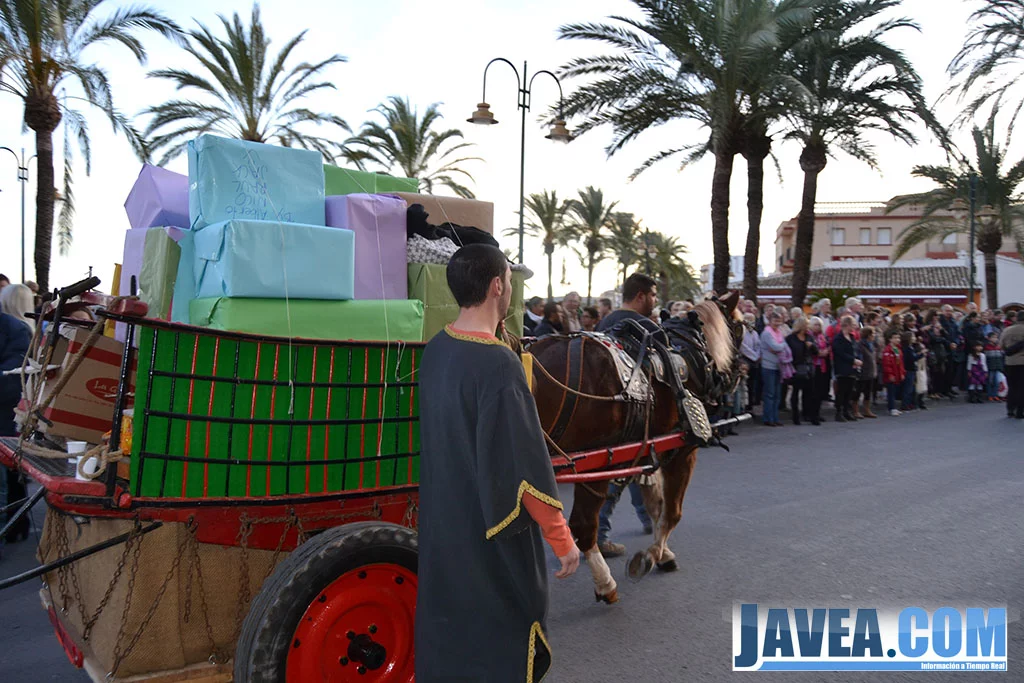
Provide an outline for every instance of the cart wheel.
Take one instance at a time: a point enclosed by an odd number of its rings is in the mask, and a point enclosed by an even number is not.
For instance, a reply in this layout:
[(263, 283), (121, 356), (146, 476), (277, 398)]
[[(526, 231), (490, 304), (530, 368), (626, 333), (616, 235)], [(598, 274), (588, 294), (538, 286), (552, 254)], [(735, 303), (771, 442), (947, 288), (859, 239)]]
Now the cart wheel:
[(417, 535), (412, 529), (390, 524), (365, 521), (331, 529), (308, 540), (278, 566), (254, 600), (242, 627), (235, 654), (234, 681), (250, 683), (311, 683), (319, 681), (364, 681), (368, 683), (409, 683), (414, 680), (413, 633), (417, 580)]

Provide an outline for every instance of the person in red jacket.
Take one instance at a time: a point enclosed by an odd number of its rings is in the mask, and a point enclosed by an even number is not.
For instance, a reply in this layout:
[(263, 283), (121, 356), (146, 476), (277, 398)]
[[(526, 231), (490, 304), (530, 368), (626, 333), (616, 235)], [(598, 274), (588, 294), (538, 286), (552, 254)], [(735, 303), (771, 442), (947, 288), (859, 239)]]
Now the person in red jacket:
[(894, 330), (890, 330), (887, 335), (887, 342), (882, 354), (882, 380), (886, 388), (887, 394), (888, 409), (891, 416), (898, 416), (902, 414), (896, 407), (896, 398), (899, 394), (906, 375), (900, 344), (900, 335)]

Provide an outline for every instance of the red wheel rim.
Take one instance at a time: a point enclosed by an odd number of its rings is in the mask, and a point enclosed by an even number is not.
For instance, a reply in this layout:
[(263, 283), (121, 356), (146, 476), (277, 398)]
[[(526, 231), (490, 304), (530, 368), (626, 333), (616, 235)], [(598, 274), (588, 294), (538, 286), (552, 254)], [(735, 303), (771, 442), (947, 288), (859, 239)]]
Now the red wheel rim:
[(290, 683), (308, 683), (312, 681), (359, 681), (369, 683), (409, 683), (414, 680), (413, 636), (417, 578), (414, 572), (396, 564), (372, 564), (347, 572), (321, 591), (305, 611), (295, 631), (287, 659), (286, 680)]

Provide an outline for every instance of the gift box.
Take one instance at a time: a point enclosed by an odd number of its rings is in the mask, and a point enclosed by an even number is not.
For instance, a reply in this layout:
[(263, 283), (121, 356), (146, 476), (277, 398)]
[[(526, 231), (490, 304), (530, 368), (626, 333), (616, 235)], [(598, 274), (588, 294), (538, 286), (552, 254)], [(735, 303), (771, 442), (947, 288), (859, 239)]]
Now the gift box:
[[(446, 266), (440, 265), (414, 263), (408, 265), (408, 274), (409, 298), (423, 300), (424, 308), (423, 341), (427, 342), (447, 325), (452, 323), (457, 319), (460, 309), (448, 286), (446, 276)], [(520, 337), (523, 335), (523, 309), (524, 273), (514, 271), (511, 275), (512, 287), (512, 303), (505, 320), (506, 328), (510, 334)]]
[(405, 299), (407, 291), (406, 233), (406, 205), (401, 199), (381, 195), (352, 194), (343, 196), (331, 196), (326, 199), (326, 226), (352, 230), (355, 235), (354, 298), (358, 300)]
[(346, 300), (353, 297), (354, 278), (354, 233), (350, 230), (313, 225), (285, 224), (270, 221), (232, 220), (204, 227), (193, 234), (194, 256), (193, 261), (194, 295), (189, 298), (230, 297)]
[(124, 204), (131, 228), (147, 228), (165, 226), (171, 226), (188, 229), (191, 224), (189, 213), (189, 184), (188, 177), (160, 167), (144, 164)]
[(428, 222), (432, 225), (441, 225), (445, 223), (451, 223), (463, 226), (475, 227), (490, 234), (494, 233), (494, 210), (493, 203), (469, 199), (421, 194), (400, 191), (394, 193), (405, 201), (408, 205), (421, 204), (429, 215)]
[(203, 135), (188, 144), (190, 226), (195, 230), (231, 219), (260, 220), (318, 225), (324, 225), (324, 180), (322, 158), (319, 152)]
[[(118, 292), (125, 296), (131, 295), (131, 277), (136, 278), (138, 297), (150, 306), (148, 316), (163, 320), (170, 320), (170, 309), (174, 283), (179, 263), (180, 249), (176, 243), (184, 236), (185, 231), (174, 227), (156, 227), (145, 229), (131, 229), (126, 232), (125, 243), (119, 278)], [(118, 341), (125, 342), (127, 325), (117, 322), (114, 336)]]
[(194, 299), (190, 305), (190, 324), (221, 330), (244, 332), (253, 334), (311, 339), (371, 341), (402, 341), (419, 342), (422, 337), (424, 308), (420, 301), (408, 300), (375, 301), (371, 300), (336, 301), (320, 300), (291, 300), (286, 303), (283, 299), (257, 299), (220, 297)]
[(324, 183), (327, 196), (344, 195), (360, 193), (365, 194), (392, 193), (402, 192), (417, 193), (419, 188), (417, 179), (405, 178), (376, 173), (346, 169), (331, 165), (324, 165)]

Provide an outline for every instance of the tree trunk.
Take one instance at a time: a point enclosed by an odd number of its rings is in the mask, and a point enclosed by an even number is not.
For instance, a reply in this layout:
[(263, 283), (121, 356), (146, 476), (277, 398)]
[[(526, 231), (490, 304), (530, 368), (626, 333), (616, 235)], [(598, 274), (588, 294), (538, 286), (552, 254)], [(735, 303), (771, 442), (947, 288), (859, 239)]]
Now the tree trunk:
[(588, 273), (587, 296), (587, 305), (592, 306), (592, 278), (594, 266), (594, 255), (591, 251), (588, 256)]
[(983, 251), (985, 274), (985, 278), (987, 298), (987, 309), (994, 310), (998, 308), (997, 271), (996, 257), (997, 252), (991, 251)]
[(729, 207), (730, 201), (729, 192), (734, 154), (730, 151), (716, 151), (711, 197), (711, 217), (713, 237), (714, 258), (713, 289), (720, 293), (725, 292), (728, 286), (730, 266), (730, 259), (728, 239)]
[(758, 131), (746, 141), (743, 155), (747, 162), (748, 188), (747, 204), (748, 216), (748, 230), (744, 255), (743, 294), (746, 299), (756, 302), (758, 287), (758, 267), (761, 223), (763, 210), (764, 161), (770, 152), (771, 140), (763, 131)]
[(827, 162), (825, 147), (822, 143), (807, 143), (801, 154), (800, 164), (804, 174), (804, 181), (800, 213), (797, 220), (796, 242), (794, 252), (794, 265), (792, 283), (792, 307), (802, 307), (807, 296), (811, 263), (814, 234), (816, 193), (818, 176), (825, 167)]
[(36, 214), (34, 257), (37, 283), (41, 294), (50, 290), (49, 278), (51, 258), (55, 200), (54, 193), (53, 143), (52, 134), (61, 121), (61, 114), (59, 104), (53, 95), (25, 98), (24, 123), (36, 134), (37, 179)]
[(548, 286), (547, 291), (547, 297), (548, 301), (553, 300), (553, 257), (554, 245), (546, 242), (545, 249), (547, 260)]

